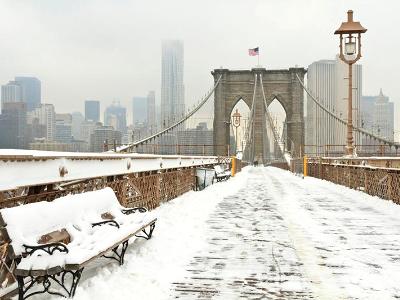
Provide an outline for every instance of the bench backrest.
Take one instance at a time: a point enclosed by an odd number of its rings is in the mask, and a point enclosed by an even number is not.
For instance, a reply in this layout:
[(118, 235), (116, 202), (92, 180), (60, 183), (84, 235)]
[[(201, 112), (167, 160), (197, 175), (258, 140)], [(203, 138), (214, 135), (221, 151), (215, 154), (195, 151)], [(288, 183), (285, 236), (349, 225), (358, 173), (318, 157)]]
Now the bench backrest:
[(215, 167), (214, 165), (214, 169), (218, 175), (218, 173), (223, 173), (224, 171), (224, 170), (221, 165), (216, 165)]
[(37, 240), (43, 235), (53, 231), (65, 228), (67, 224), (78, 224), (82, 219), (86, 219), (91, 217), (100, 219), (101, 214), (112, 211), (116, 207), (121, 207), (112, 188), (106, 188), (101, 190), (65, 196), (50, 202), (45, 201), (23, 205), (15, 207), (2, 209), (0, 213), (5, 224), (5, 228), (10, 239), (15, 256), (21, 255), (24, 250), (23, 244), (33, 245), (37, 244)]

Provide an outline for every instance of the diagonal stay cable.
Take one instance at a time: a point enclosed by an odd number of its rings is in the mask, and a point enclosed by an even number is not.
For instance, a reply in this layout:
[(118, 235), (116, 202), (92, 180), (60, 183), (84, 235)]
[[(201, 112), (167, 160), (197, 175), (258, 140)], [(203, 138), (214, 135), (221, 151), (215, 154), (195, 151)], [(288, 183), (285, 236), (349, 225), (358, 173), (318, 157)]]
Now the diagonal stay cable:
[(222, 75), (221, 74), (214, 86), (202, 101), (194, 109), (184, 116), (181, 120), (166, 128), (152, 135), (133, 143), (119, 148), (117, 152), (125, 152), (133, 148), (143, 144), (153, 139), (157, 138), (170, 131), (174, 129), (180, 125), (196, 113), (209, 99), (214, 92), (218, 85), (222, 77)]
[[(298, 75), (297, 73), (296, 76), (298, 80), (302, 87), (310, 97), (317, 105), (319, 107), (324, 111), (327, 113), (337, 121), (343, 124), (343, 125), (347, 125), (347, 122), (339, 117), (324, 106), (317, 100), (305, 86)], [(399, 145), (392, 141), (388, 140), (378, 136), (362, 128), (357, 127), (353, 125), (353, 129), (373, 138), (391, 146), (397, 146)]]
[(255, 110), (254, 107), (256, 91), (257, 83), (257, 74), (255, 74), (254, 81), (254, 88), (253, 92), (252, 103), (250, 111), (250, 115), (249, 122), (248, 122), (245, 134), (245, 138), (246, 148), (249, 149), (247, 145), (249, 144), (248, 142), (251, 137), (251, 141), (254, 139), (252, 138), (253, 132), (253, 119)]
[(266, 99), (263, 85), (262, 74), (260, 74), (260, 78), (261, 86), (263, 97), (263, 101), (265, 109), (265, 114), (266, 112), (268, 122), (273, 133), (274, 138), (275, 142), (278, 146), (281, 152), (281, 156), (284, 157), (284, 151), (285, 153), (284, 144), (282, 147), (281, 145), (279, 136), (277, 131), (273, 123), (271, 115), (269, 112), (267, 103)]

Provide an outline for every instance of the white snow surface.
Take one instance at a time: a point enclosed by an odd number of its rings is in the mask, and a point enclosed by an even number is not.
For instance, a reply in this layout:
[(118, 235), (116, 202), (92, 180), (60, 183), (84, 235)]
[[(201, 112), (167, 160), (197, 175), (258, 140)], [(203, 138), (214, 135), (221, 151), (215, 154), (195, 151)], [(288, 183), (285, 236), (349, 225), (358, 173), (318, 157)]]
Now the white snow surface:
[[(37, 246), (41, 236), (48, 233), (66, 228), (71, 237), (71, 242), (67, 246), (69, 253), (56, 252), (51, 256), (38, 251), (31, 256), (22, 259), (18, 267), (23, 270), (50, 268), (67, 264), (80, 264), (104, 251), (127, 237), (155, 219), (154, 212), (138, 213), (126, 215), (120, 211), (125, 208), (120, 205), (116, 196), (111, 187), (100, 190), (61, 197), (51, 202), (44, 201), (5, 209), (1, 210), (2, 216), (7, 225), (7, 231), (10, 237), (15, 254), (20, 256), (24, 249), (23, 245)], [(100, 216), (104, 213), (110, 213), (114, 216), (114, 220), (119, 224), (120, 228), (107, 225), (92, 227), (92, 223), (104, 221)]]
[[(398, 278), (400, 274), (400, 205), (328, 182), (309, 177), (303, 179), (286, 171), (270, 167), (246, 167), (232, 179), (215, 184), (200, 192), (190, 192), (162, 205), (156, 211), (159, 218), (152, 239), (148, 241), (137, 240), (129, 247), (122, 268), (113, 263), (96, 265), (92, 270), (85, 270), (74, 300), (103, 299), (171, 299), (175, 298), (198, 299), (201, 294), (188, 290), (185, 295), (177, 290), (177, 283), (194, 288), (198, 280), (205, 283), (206, 277), (219, 279), (207, 281), (216, 292), (205, 297), (216, 299), (260, 299), (259, 293), (273, 292), (266, 299), (395, 299), (400, 297)], [(212, 265), (201, 265), (212, 256), (220, 257), (226, 264)], [(201, 276), (194, 275), (193, 270), (201, 270)], [(50, 299), (47, 295), (32, 299)]]

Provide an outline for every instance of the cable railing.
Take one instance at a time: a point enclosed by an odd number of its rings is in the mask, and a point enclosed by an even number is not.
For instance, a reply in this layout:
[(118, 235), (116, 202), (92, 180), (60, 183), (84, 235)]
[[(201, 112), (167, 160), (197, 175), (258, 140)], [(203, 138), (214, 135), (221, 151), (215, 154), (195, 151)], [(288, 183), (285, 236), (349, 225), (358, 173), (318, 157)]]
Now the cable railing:
[(266, 118), (269, 124), (271, 130), (273, 134), (274, 140), (280, 151), (280, 156), (285, 159), (288, 164), (290, 164), (291, 155), (287, 152), (286, 151), (285, 147), (285, 143), (283, 139), (279, 137), (279, 134), (276, 127), (274, 126), (272, 118), (270, 113), (268, 109), (268, 106), (267, 101), (265, 95), (262, 77), (262, 74), (260, 74), (260, 80), (263, 98), (264, 107), (265, 109)]
[(249, 161), (252, 162), (254, 158), (254, 148), (253, 144), (254, 138), (254, 123), (253, 125), (254, 119), (254, 115), (255, 111), (254, 108), (256, 91), (257, 83), (257, 74), (255, 74), (254, 81), (254, 87), (251, 107), (248, 121), (244, 139), (246, 147), (244, 150), (244, 159)]
[[(336, 121), (342, 124), (347, 126), (347, 122), (338, 116), (327, 108), (317, 100), (307, 88), (301, 80), (297, 73), (296, 76), (298, 80), (302, 87), (318, 107), (330, 115)], [(361, 133), (385, 144), (396, 147), (396, 148), (399, 147), (399, 144), (376, 135), (362, 128), (357, 127), (353, 125), (353, 129)]]
[(214, 92), (218, 85), (221, 79), (222, 75), (221, 75), (211, 90), (205, 96), (195, 108), (185, 115), (182, 119), (168, 127), (154, 134), (140, 140), (129, 145), (122, 146), (117, 148), (115, 152), (130, 152), (134, 150), (137, 146), (141, 145), (160, 137), (165, 134), (169, 133), (170, 132), (181, 125), (198, 111), (202, 108), (209, 99)]

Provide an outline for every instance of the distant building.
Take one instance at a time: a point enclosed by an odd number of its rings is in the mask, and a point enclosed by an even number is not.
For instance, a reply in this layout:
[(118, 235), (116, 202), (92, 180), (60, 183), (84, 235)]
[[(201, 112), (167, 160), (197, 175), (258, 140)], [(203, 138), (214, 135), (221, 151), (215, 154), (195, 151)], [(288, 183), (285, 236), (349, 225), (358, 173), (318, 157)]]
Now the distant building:
[(2, 113), (0, 116), (0, 148), (17, 149), (25, 149), (27, 145), (26, 117), (26, 103), (22, 102), (9, 102), (3, 104), (3, 108)]
[(73, 136), (75, 140), (80, 140), (82, 139), (81, 134), (81, 126), (85, 119), (81, 112), (74, 112), (70, 115), (72, 115), (72, 136)]
[(38, 118), (36, 117), (32, 117), (32, 114), (27, 113), (27, 142), (31, 142), (37, 139), (44, 139), (46, 138), (47, 130), (47, 125), (45, 124), (41, 124)]
[[(55, 109), (53, 104), (41, 104), (39, 107), (32, 111), (28, 113), (28, 124), (32, 124), (37, 123), (37, 124), (46, 126), (46, 134), (43, 136), (45, 137), (47, 141), (54, 141), (55, 137), (56, 127), (56, 116)], [(37, 119), (37, 121), (33, 120)]]
[(47, 141), (47, 140), (43, 138), (41, 139), (35, 139), (33, 142), (29, 143), (29, 149), (34, 150), (50, 151), (71, 152), (87, 152), (88, 150), (88, 145), (86, 142), (82, 141), (74, 140), (69, 143), (63, 143), (52, 141)]
[[(375, 96), (362, 96), (361, 109), (362, 127), (375, 135), (388, 140), (394, 141), (394, 103), (389, 101), (389, 97), (385, 96), (381, 88), (379, 95)], [(363, 145), (372, 145), (376, 142), (368, 138), (363, 138)]]
[(29, 149), (32, 150), (50, 151), (54, 151), (65, 152), (70, 151), (70, 145), (65, 143), (61, 143), (53, 141), (48, 141), (45, 139), (37, 139), (30, 143), (29, 144)]
[(99, 122), (100, 120), (100, 103), (99, 101), (91, 100), (86, 100), (85, 103), (85, 119), (86, 121), (90, 121)]
[(122, 136), (121, 132), (117, 131), (111, 126), (101, 126), (94, 129), (92, 135), (91, 133), (90, 142), (90, 151), (95, 152), (103, 152), (108, 149), (112, 149), (114, 143), (118, 146), (121, 144), (121, 140)]
[(148, 115), (147, 109), (148, 105), (147, 101), (147, 97), (133, 97), (132, 102), (132, 106), (133, 110), (132, 111), (133, 121), (133, 125), (136, 126), (140, 124), (147, 124), (147, 113)]
[(107, 107), (105, 111), (104, 118), (104, 124), (107, 126), (112, 126), (115, 130), (120, 131), (124, 135), (127, 131), (126, 112), (126, 108), (121, 106), (119, 103), (113, 103), (112, 105)]
[(27, 105), (27, 111), (31, 111), (40, 106), (41, 102), (41, 82), (38, 78), (34, 77), (18, 76), (20, 77), (15, 77), (15, 82), (16, 82), (21, 86), (22, 92), (22, 101), (26, 103)]
[(171, 134), (167, 133), (162, 135), (158, 138), (158, 151), (161, 154), (169, 155), (176, 154), (178, 151), (177, 147), (178, 143), (178, 138), (176, 134)]
[(91, 120), (87, 120), (89, 121), (85, 121), (81, 124), (81, 128), (80, 139), (87, 142), (89, 145), (91, 144), (90, 139), (91, 135), (95, 129), (102, 126), (102, 123), (100, 122), (95, 122)]
[(60, 143), (71, 143), (73, 138), (72, 135), (72, 115), (70, 114), (56, 114), (56, 124), (55, 141), (59, 142)]
[(156, 114), (155, 97), (155, 93), (154, 91), (150, 91), (147, 96), (147, 125), (149, 129), (150, 133), (152, 133), (156, 132), (157, 125), (156, 122)]
[(14, 81), (10, 81), (8, 84), (4, 85), (1, 86), (1, 99), (2, 109), (4, 103), (17, 102), (23, 102), (22, 99), (22, 89), (19, 83)]
[(185, 111), (184, 90), (184, 85), (183, 81), (184, 75), (184, 51), (183, 42), (178, 40), (165, 40), (162, 44), (162, 74), (161, 97), (161, 126), (165, 128), (165, 127), (182, 118)]
[(180, 154), (207, 155), (213, 155), (213, 130), (208, 130), (206, 122), (200, 122), (196, 128), (192, 129), (187, 129), (183, 131), (178, 132), (178, 142), (180, 146), (179, 150)]
[[(321, 60), (313, 63), (308, 67), (307, 78), (307, 86), (312, 95), (325, 107), (342, 119), (347, 120), (347, 108), (348, 86), (348, 66), (337, 57), (336, 60)], [(326, 154), (326, 151), (343, 153), (346, 142), (346, 126), (338, 126), (330, 116), (316, 105), (309, 95), (307, 101), (307, 119), (305, 137), (305, 149), (306, 153), (319, 155)], [(362, 85), (362, 65), (355, 64), (353, 67), (353, 125), (357, 127), (361, 127), (360, 108)], [(361, 144), (361, 137), (358, 132), (354, 132), (354, 144)]]

